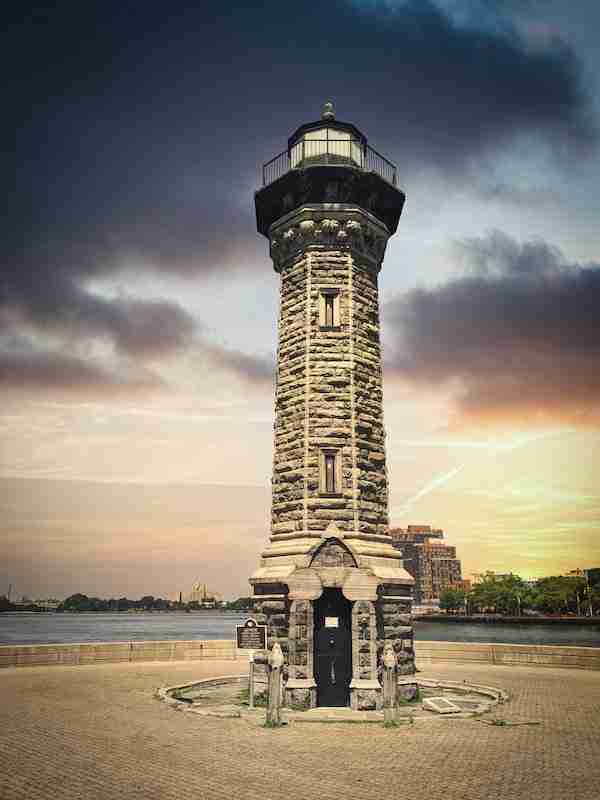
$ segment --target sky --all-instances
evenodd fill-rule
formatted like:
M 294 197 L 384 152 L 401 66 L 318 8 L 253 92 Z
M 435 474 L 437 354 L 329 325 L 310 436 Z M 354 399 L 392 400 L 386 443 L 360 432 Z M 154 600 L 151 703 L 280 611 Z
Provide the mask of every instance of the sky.
M 78 591 L 104 596 L 174 595 L 199 580 L 229 598 L 249 593 L 247 581 L 269 536 L 278 278 L 271 268 L 267 240 L 256 232 L 253 194 L 260 186 L 262 164 L 286 148 L 288 136 L 301 124 L 318 119 L 324 101 L 333 101 L 338 118 L 356 124 L 376 149 L 395 162 L 407 199 L 398 231 L 390 241 L 380 279 L 386 435 L 391 525 L 433 524 L 456 546 L 466 575 L 488 569 L 534 577 L 600 564 L 600 56 L 600 5 L 588 0 L 342 0 L 259 4 L 118 2 L 13 7 L 3 33 L 6 120 L 2 160 L 8 189 L 0 256 L 0 592 L 63 597 Z

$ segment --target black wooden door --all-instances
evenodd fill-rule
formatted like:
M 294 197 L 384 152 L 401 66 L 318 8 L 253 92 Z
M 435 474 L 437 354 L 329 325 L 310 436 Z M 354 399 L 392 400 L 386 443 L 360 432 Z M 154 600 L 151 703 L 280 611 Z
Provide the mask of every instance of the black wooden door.
M 352 675 L 350 618 L 350 604 L 343 596 L 340 590 L 325 590 L 324 595 L 316 605 L 315 612 L 315 678 L 317 685 L 317 701 L 319 706 L 341 707 L 349 705 L 349 686 Z

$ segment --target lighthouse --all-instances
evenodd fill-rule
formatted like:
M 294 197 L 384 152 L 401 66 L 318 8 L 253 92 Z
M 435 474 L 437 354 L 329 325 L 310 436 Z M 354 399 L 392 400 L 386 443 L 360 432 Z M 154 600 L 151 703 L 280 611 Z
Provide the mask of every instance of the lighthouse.
M 269 646 L 279 642 L 288 662 L 286 701 L 307 707 L 349 705 L 356 710 L 381 707 L 380 666 L 384 645 L 390 641 L 398 658 L 400 681 L 410 684 L 415 671 L 411 614 L 413 578 L 403 567 L 402 554 L 392 546 L 389 528 L 378 287 L 378 278 L 389 237 L 396 231 L 406 197 L 397 184 L 396 167 L 368 144 L 366 136 L 353 124 L 336 120 L 331 103 L 325 105 L 320 120 L 302 125 L 290 136 L 286 149 L 262 167 L 262 186 L 255 194 L 257 230 L 268 239 L 274 268 L 281 278 L 275 404 L 271 531 L 258 568 L 250 578 L 257 619 L 268 626 Z

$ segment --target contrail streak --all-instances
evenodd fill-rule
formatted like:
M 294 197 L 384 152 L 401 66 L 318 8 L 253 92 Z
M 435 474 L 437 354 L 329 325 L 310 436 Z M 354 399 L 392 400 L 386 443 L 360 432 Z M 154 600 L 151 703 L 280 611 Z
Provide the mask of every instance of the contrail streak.
M 453 478 L 456 474 L 462 470 L 465 465 L 459 465 L 448 472 L 435 478 L 427 484 L 412 497 L 407 500 L 400 510 L 404 511 L 409 509 L 414 503 L 420 499 L 446 483 Z

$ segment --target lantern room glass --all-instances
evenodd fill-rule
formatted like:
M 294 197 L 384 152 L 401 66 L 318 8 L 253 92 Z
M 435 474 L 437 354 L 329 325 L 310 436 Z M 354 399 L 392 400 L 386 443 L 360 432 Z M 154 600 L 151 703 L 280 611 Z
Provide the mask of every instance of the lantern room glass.
M 323 127 L 305 133 L 292 147 L 290 151 L 290 165 L 291 169 L 320 163 L 339 164 L 353 164 L 364 169 L 364 148 L 362 142 L 352 137 L 350 132 L 330 127 Z

